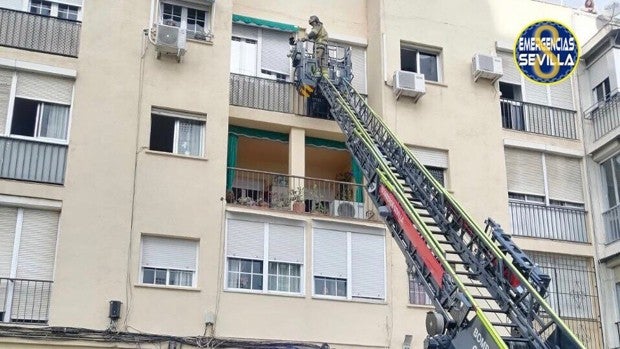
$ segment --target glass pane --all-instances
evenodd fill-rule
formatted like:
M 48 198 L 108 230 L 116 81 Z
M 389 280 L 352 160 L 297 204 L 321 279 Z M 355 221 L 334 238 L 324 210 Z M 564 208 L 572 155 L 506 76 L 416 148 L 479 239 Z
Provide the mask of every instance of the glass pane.
M 239 279 L 239 288 L 246 289 L 250 289 L 251 287 L 251 275 L 249 274 L 240 274 Z
M 165 285 L 166 283 L 167 270 L 163 269 L 156 269 L 155 272 L 155 284 L 160 284 Z
M 183 271 L 185 272 L 181 272 L 180 277 L 181 277 L 180 282 L 180 286 L 192 286 L 193 284 L 193 272 Z
M 177 153 L 186 155 L 201 156 L 202 129 L 203 123 L 195 121 L 180 120 L 179 123 L 177 147 Z
M 327 279 L 325 280 L 326 288 L 326 294 L 331 295 L 336 295 L 336 281 L 333 279 Z
M 144 268 L 143 271 L 143 283 L 150 284 L 154 284 L 155 273 L 154 269 L 150 268 Z
M 614 187 L 614 182 L 612 165 L 612 161 L 610 160 L 602 163 L 603 181 L 604 189 L 607 195 L 608 205 L 608 209 L 616 205 L 616 199 Z
M 237 259 L 229 259 L 229 271 L 239 271 L 239 260 Z
M 615 183 L 614 194 L 616 194 L 616 198 L 617 198 L 619 194 L 618 192 L 620 187 L 620 156 L 617 155 L 614 159 L 613 157 L 614 169 Z M 616 199 L 615 202 L 617 204 L 618 199 Z
M 66 140 L 67 136 L 67 130 L 69 114 L 69 107 L 60 105 L 48 104 L 43 104 L 39 129 L 39 136 L 42 137 Z
M 252 278 L 252 289 L 257 290 L 262 290 L 262 275 L 254 275 Z
M 252 261 L 242 260 L 240 260 L 241 270 L 241 272 L 245 273 L 249 273 L 253 270 L 251 268 L 252 264 Z
M 434 81 L 438 81 L 437 58 L 437 56 L 433 54 L 429 54 L 420 52 L 419 54 L 420 62 L 420 73 L 424 74 L 426 80 Z
M 406 48 L 401 48 L 400 56 L 401 64 L 401 70 L 412 72 L 418 72 L 417 65 L 417 50 Z
M 262 274 L 262 262 L 260 261 L 253 261 L 253 268 L 252 266 L 253 273 L 258 273 Z
M 339 296 L 346 297 L 346 280 L 337 280 L 337 294 L 335 295 Z
M 290 265 L 290 275 L 295 276 L 300 276 L 300 270 L 301 266 L 299 265 Z
M 293 277 L 291 278 L 290 279 L 290 292 L 300 292 L 300 280 L 302 280 L 298 277 Z
M 268 281 L 268 289 L 271 290 L 277 290 L 277 276 L 269 276 Z
M 277 263 L 273 262 L 269 262 L 269 274 L 276 275 L 277 273 Z
M 180 276 L 179 278 L 180 271 L 176 271 L 172 270 L 170 272 L 169 281 L 169 285 L 180 285 Z
M 320 295 L 325 294 L 325 283 L 323 278 L 315 277 L 315 294 L 319 294 Z
M 279 263 L 278 266 L 278 274 L 281 275 L 288 275 L 289 273 L 289 264 L 285 263 Z
M 162 14 L 164 24 L 169 25 L 176 26 L 180 26 L 181 22 L 182 6 L 176 6 L 168 4 L 164 4 L 163 15 Z
M 289 278 L 286 276 L 279 276 L 278 279 L 278 290 L 281 291 L 288 291 L 289 289 Z
M 228 287 L 233 288 L 239 288 L 239 274 L 237 273 L 229 272 L 228 277 Z

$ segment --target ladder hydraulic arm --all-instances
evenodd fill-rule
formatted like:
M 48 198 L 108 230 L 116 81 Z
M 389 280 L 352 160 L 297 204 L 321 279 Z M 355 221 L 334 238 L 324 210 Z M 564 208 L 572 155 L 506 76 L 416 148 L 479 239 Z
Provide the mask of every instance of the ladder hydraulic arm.
M 291 52 L 295 69 L 295 81 L 298 92 L 304 96 L 319 95 L 329 103 L 331 114 L 345 135 L 347 146 L 368 182 L 367 193 L 377 208 L 406 259 L 409 267 L 424 287 L 437 311 L 427 313 L 425 348 L 452 349 L 470 348 L 483 349 L 586 349 L 544 300 L 550 280 L 514 243 L 498 224 L 489 219 L 486 230 L 481 229 L 458 203 L 397 138 L 350 84 L 352 79 L 350 49 L 329 46 L 329 77 L 315 77 L 316 62 L 303 43 L 297 42 Z

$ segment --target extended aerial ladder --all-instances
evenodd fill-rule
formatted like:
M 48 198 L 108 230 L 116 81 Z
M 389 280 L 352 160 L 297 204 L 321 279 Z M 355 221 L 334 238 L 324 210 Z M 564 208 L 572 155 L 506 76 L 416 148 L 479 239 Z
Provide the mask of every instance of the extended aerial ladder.
M 362 171 L 368 184 L 367 192 L 406 258 L 408 265 L 432 300 L 435 311 L 427 313 L 425 348 L 450 349 L 585 349 L 585 347 L 544 300 L 550 280 L 514 243 L 501 227 L 490 219 L 486 221 L 486 229 L 481 229 L 458 203 L 397 138 L 352 86 L 350 48 L 329 46 L 329 76 L 317 77 L 316 61 L 301 42 L 291 42 L 295 45 L 291 52 L 297 91 L 304 96 L 321 96 L 329 104 L 331 114 L 345 135 L 347 147 Z

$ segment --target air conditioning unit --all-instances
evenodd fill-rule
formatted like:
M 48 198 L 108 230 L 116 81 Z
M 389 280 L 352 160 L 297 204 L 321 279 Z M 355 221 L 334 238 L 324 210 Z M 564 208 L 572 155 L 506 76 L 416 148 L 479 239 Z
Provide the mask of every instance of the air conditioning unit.
M 490 79 L 493 83 L 502 77 L 503 73 L 502 62 L 502 58 L 489 55 L 475 54 L 472 60 L 472 69 L 474 80 L 475 82 L 480 78 Z
M 406 71 L 398 70 L 394 72 L 393 81 L 393 89 L 397 99 L 402 95 L 408 96 L 413 98 L 416 103 L 419 98 L 425 94 L 425 78 L 423 74 Z
M 176 55 L 178 63 L 180 61 L 182 56 L 186 50 L 186 30 L 175 26 L 162 24 L 158 24 L 157 27 L 155 43 L 156 47 L 157 57 L 159 59 L 162 53 Z
M 357 218 L 361 219 L 365 218 L 364 206 L 364 202 L 352 202 L 348 201 L 334 200 L 330 208 L 332 216 L 341 217 Z

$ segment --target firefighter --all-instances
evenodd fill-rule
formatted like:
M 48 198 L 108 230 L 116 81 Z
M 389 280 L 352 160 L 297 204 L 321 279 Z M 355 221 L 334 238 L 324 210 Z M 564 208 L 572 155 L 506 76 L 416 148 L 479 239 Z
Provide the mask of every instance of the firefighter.
M 319 70 L 315 72 L 315 75 L 320 76 L 327 76 L 328 70 L 328 55 L 327 48 L 328 34 L 324 27 L 322 23 L 316 15 L 311 15 L 308 22 L 312 26 L 312 30 L 308 33 L 307 37 L 300 39 L 303 41 L 309 40 L 314 42 L 314 56 L 317 61 L 317 65 Z

